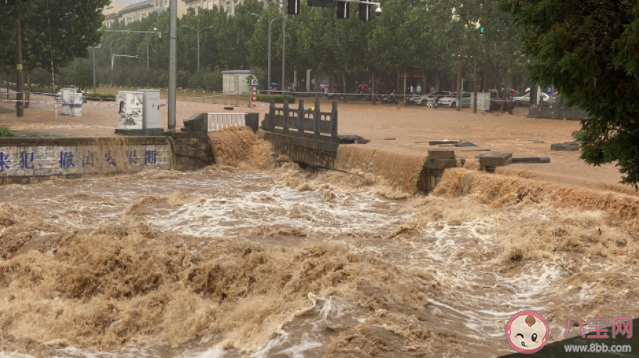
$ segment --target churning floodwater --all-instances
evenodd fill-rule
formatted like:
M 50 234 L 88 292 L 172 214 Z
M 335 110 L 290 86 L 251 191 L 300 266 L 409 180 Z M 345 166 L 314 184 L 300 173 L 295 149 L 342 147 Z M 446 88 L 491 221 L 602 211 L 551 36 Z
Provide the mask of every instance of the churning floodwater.
M 574 206 L 554 199 L 559 189 L 528 180 L 482 175 L 459 168 L 446 174 L 433 196 L 407 194 L 401 200 L 387 183 L 368 173 L 306 172 L 283 158 L 281 167 L 261 170 L 220 165 L 193 172 L 158 171 L 0 187 L 0 319 L 2 352 L 4 356 L 135 357 L 489 357 L 513 353 L 504 336 L 506 321 L 517 312 L 530 309 L 543 314 L 550 326 L 550 342 L 563 338 L 567 318 L 623 315 L 639 316 L 637 261 L 639 257 L 636 218 L 627 218 L 636 200 L 606 192 L 608 206 L 586 211 L 583 206 L 597 194 L 573 191 Z

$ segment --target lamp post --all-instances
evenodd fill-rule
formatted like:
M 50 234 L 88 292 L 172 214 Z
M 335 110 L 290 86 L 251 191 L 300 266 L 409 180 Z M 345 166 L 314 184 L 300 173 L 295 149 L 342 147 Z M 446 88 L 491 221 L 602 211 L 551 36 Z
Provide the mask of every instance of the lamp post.
M 170 0 L 169 7 L 169 21 L 170 25 L 169 30 L 169 80 L 168 103 L 168 131 L 175 131 L 176 123 L 176 89 L 177 85 L 176 81 L 177 71 L 177 4 L 178 4 L 177 0 Z
M 149 42 L 152 37 L 153 39 L 153 36 L 150 36 L 146 37 L 147 46 L 146 53 L 146 60 L 147 66 L 146 65 L 147 74 L 149 71 L 149 67 L 150 69 L 149 62 L 149 52 L 150 54 L 149 48 L 150 46 Z M 158 32 L 158 39 L 161 39 L 162 33 L 160 32 Z M 137 35 L 143 36 L 145 36 L 141 34 L 139 34 Z M 155 30 L 157 30 L 156 28 Z
M 286 40 L 285 42 L 286 36 L 286 15 L 284 15 L 283 18 L 283 38 L 282 67 L 282 77 L 281 84 L 282 94 L 285 89 L 285 52 Z
M 200 32 L 204 30 L 213 28 L 213 26 L 208 27 L 200 29 L 199 30 L 189 26 L 185 25 L 183 25 L 183 27 L 191 29 L 197 32 L 197 53 L 198 51 L 197 60 L 197 70 L 199 73 L 200 67 Z
M 118 38 L 117 38 L 110 42 L 110 45 L 111 57 L 113 57 L 113 51 L 112 44 L 116 41 L 122 39 L 122 37 Z
M 270 90 L 271 82 L 271 43 L 272 23 L 276 20 L 281 19 L 285 19 L 286 15 L 284 15 L 284 16 L 272 19 L 269 23 L 268 32 L 268 85 L 267 89 Z M 285 37 L 285 33 L 283 33 L 283 37 Z

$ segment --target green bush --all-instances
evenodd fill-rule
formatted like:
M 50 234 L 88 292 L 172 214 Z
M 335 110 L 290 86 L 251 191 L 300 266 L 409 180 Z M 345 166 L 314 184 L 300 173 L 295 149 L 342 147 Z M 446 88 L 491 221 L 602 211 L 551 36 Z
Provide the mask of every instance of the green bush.
M 109 101 L 114 101 L 116 100 L 116 96 L 115 94 L 95 93 L 87 93 L 83 96 L 89 101 L 99 101 L 100 97 L 102 100 Z
M 289 104 L 291 104 L 295 103 L 295 97 L 291 95 L 271 94 L 258 94 L 257 97 L 257 101 L 262 102 L 266 102 L 270 103 L 271 99 L 275 99 L 275 103 L 284 103 L 284 99 L 288 99 Z
M 4 127 L 0 127 L 0 137 L 13 137 L 14 135 L 14 134 L 10 128 Z

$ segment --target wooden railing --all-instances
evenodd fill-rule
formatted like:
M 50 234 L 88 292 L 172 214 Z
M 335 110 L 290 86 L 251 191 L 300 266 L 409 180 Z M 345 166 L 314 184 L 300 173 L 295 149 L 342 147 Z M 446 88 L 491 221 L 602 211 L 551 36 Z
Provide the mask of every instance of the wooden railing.
M 319 139 L 326 137 L 321 134 L 327 134 L 332 138 L 337 138 L 338 115 L 336 102 L 332 102 L 332 108 L 331 112 L 320 112 L 320 102 L 316 100 L 313 110 L 305 109 L 303 100 L 298 100 L 298 109 L 293 109 L 289 108 L 288 100 L 285 100 L 283 107 L 277 108 L 273 99 L 269 107 L 269 112 L 262 124 L 262 129 L 271 130 L 281 129 L 285 134 L 301 136 L 313 136 Z

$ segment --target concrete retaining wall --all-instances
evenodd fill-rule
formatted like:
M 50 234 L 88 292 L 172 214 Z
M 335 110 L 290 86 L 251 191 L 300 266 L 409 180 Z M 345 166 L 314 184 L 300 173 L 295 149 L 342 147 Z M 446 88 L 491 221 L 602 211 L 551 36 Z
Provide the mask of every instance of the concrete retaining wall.
M 320 141 L 310 139 L 269 132 L 264 132 L 264 139 L 270 141 L 273 147 L 273 151 L 281 155 L 285 155 L 295 162 L 305 163 L 312 166 L 321 166 L 330 168 L 334 168 L 337 157 L 337 151 L 340 144 Z
M 285 155 L 295 162 L 302 163 L 312 166 L 320 166 L 328 168 L 336 168 L 337 159 L 339 144 L 277 133 L 264 131 L 259 134 L 271 143 L 274 152 L 280 155 Z M 453 150 L 447 149 L 434 149 L 429 151 L 428 155 L 424 160 L 418 173 L 419 178 L 413 178 L 410 180 L 417 180 L 417 190 L 424 192 L 428 192 L 434 189 L 442 176 L 445 169 L 461 166 L 463 163 L 457 161 Z
M 195 170 L 214 163 L 213 150 L 206 134 L 190 133 L 178 133 L 171 136 L 135 137 L 69 138 L 0 138 L 0 185 L 13 183 L 22 184 L 34 183 L 52 177 L 75 178 L 87 175 L 107 175 L 123 173 L 134 173 L 145 169 L 176 170 Z
M 172 169 L 181 171 L 196 170 L 215 163 L 213 151 L 211 144 L 206 133 L 177 133 L 170 137 L 172 144 L 174 159 Z
M 0 180 L 2 184 L 15 183 L 31 183 L 50 176 L 75 177 L 87 174 L 112 174 L 120 172 L 137 172 L 144 169 L 170 169 L 172 156 L 169 142 L 166 137 L 127 137 L 123 138 L 59 138 L 53 139 L 31 138 L 0 138 Z

